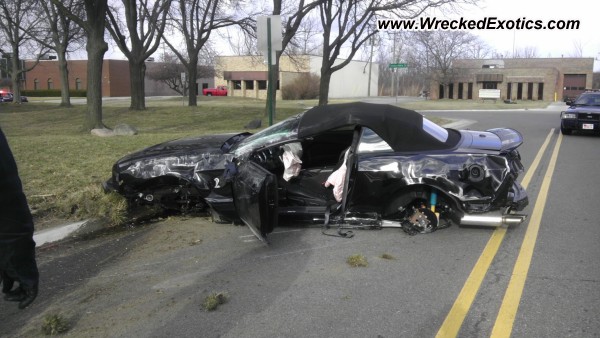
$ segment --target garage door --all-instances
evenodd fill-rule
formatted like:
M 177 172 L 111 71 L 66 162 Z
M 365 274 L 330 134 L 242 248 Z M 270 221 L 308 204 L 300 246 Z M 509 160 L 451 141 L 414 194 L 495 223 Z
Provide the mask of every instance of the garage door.
M 586 74 L 565 74 L 564 79 L 563 98 L 574 98 L 576 97 L 585 90 L 586 82 Z

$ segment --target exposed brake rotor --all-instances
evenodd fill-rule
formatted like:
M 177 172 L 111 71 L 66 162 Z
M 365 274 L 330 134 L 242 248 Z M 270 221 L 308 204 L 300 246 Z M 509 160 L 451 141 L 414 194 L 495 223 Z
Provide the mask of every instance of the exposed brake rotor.
M 429 209 L 423 207 L 421 208 L 413 208 L 413 213 L 406 219 L 408 227 L 413 232 L 423 233 L 427 233 L 435 231 L 438 225 L 438 219 L 435 213 Z

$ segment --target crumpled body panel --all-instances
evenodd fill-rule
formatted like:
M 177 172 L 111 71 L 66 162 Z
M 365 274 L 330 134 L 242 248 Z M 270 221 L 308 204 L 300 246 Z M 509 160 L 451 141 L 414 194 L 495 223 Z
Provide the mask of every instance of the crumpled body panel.
M 487 211 L 494 206 L 500 206 L 505 204 L 509 191 L 513 186 L 515 179 L 522 170 L 521 163 L 510 164 L 508 159 L 501 155 L 475 154 L 459 154 L 453 153 L 441 155 L 387 156 L 365 158 L 359 160 L 358 169 L 358 181 L 359 185 L 381 184 L 383 189 L 392 194 L 396 190 L 409 186 L 422 185 L 434 187 L 454 198 L 468 212 L 482 212 Z M 370 189 L 358 189 L 362 192 Z M 368 198 L 377 198 L 375 195 Z M 515 157 L 514 161 L 519 161 Z

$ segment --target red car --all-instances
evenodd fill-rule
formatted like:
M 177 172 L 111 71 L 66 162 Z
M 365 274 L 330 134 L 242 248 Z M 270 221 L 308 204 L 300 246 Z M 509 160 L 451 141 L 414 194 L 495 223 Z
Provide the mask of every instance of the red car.
M 227 96 L 228 92 L 227 91 L 227 87 L 225 86 L 218 86 L 215 88 L 204 88 L 202 92 L 204 96 Z

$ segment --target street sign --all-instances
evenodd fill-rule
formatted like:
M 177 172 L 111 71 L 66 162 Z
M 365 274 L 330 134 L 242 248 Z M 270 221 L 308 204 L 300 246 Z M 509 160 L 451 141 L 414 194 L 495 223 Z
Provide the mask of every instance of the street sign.
M 271 53 L 271 61 L 273 65 L 275 62 L 275 52 L 282 50 L 281 16 L 277 15 L 273 15 L 271 16 L 262 16 L 257 18 L 257 44 L 259 49 L 265 57 L 265 58 L 268 63 L 269 50 Z
M 406 63 L 397 63 L 393 64 L 389 64 L 389 68 L 408 68 L 408 64 Z

